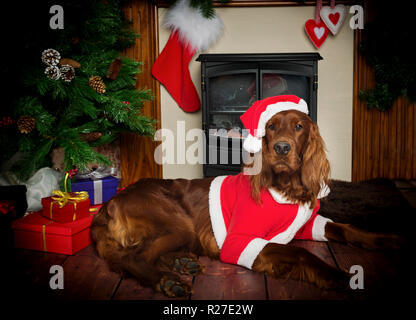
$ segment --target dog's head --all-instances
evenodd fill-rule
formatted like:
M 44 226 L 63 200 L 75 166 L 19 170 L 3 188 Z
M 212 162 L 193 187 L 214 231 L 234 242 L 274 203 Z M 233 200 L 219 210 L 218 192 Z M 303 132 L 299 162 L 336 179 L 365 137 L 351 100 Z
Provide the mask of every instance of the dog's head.
M 270 119 L 266 122 L 265 131 L 265 135 L 262 139 L 262 165 L 260 173 L 250 177 L 253 191 L 253 197 L 259 201 L 260 189 L 274 187 L 280 189 L 286 196 L 293 200 L 300 202 L 311 202 L 313 206 L 323 183 L 328 184 L 328 179 L 330 168 L 325 151 L 325 146 L 322 138 L 319 133 L 318 127 L 305 113 L 295 110 L 290 110 L 277 113 Z

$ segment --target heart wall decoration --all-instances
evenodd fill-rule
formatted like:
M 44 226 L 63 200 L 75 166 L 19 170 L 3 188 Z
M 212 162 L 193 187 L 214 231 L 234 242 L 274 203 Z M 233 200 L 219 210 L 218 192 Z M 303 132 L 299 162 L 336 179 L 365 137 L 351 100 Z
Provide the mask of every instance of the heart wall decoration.
M 322 7 L 322 0 L 317 0 L 315 14 L 315 19 L 310 19 L 306 21 L 305 26 L 305 30 L 308 36 L 318 50 L 325 41 L 328 36 L 329 32 L 330 32 L 325 23 L 321 20 L 320 16 L 320 12 Z
M 325 41 L 329 34 L 329 30 L 323 22 L 324 21 L 317 21 L 313 19 L 309 19 L 305 24 L 305 30 L 310 39 L 318 50 Z
M 339 4 L 335 6 L 323 6 L 320 11 L 320 16 L 322 20 L 333 35 L 336 35 L 342 26 L 344 21 L 346 17 L 346 7 L 343 5 Z

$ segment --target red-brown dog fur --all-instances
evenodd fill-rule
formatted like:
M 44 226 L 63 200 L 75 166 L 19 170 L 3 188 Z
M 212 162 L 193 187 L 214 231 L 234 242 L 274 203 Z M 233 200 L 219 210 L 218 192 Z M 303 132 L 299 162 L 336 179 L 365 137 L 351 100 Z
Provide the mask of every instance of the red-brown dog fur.
M 187 266 L 192 266 L 194 274 L 204 271 L 195 258 L 200 255 L 218 259 L 220 251 L 215 240 L 210 221 L 208 202 L 208 193 L 212 178 L 190 180 L 180 179 L 171 180 L 143 179 L 128 187 L 103 206 L 94 218 L 91 231 L 99 256 L 106 260 L 112 270 L 134 276 L 143 286 L 149 286 L 170 296 L 185 295 L 192 291 L 191 286 L 180 278 L 178 273 L 188 273 Z M 325 147 L 317 126 L 309 117 L 301 112 L 292 110 L 278 113 L 267 122 L 261 157 L 254 158 L 262 162 L 261 173 L 250 176 L 253 198 L 259 201 L 260 189 L 273 187 L 291 200 L 315 206 L 318 193 L 322 182 L 329 184 L 329 174 L 330 168 L 325 151 Z M 252 270 L 280 278 L 288 278 L 306 281 L 325 288 L 347 287 L 348 281 L 348 274 L 327 264 L 306 250 L 298 247 L 268 243 L 253 262 Z M 371 249 L 382 247 L 398 247 L 399 240 L 397 236 L 362 231 L 349 225 L 329 222 L 325 228 L 325 238 Z M 273 146 L 278 141 L 287 141 L 292 148 L 286 156 L 280 156 L 275 152 Z M 185 258 L 185 264 L 175 269 L 180 258 Z M 196 262 L 186 265 L 190 261 Z

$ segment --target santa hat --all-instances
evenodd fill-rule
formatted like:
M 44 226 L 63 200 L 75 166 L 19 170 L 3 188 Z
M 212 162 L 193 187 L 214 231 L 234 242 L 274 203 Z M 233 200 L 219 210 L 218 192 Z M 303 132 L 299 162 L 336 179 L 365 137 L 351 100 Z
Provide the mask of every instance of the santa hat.
M 200 8 L 195 8 L 190 5 L 190 0 L 178 0 L 165 14 L 163 23 L 164 27 L 171 29 L 171 34 L 167 43 L 155 62 L 152 68 L 152 75 L 162 84 L 163 84 L 172 97 L 183 110 L 187 112 L 192 112 L 197 111 L 200 107 L 200 102 L 199 97 L 189 73 L 189 63 L 194 55 L 199 51 L 206 50 L 217 41 L 223 30 L 223 23 L 221 19 L 215 15 L 209 18 L 203 16 Z
M 304 100 L 294 95 L 281 95 L 279 96 L 271 97 L 256 101 L 240 118 L 243 124 L 249 133 L 243 144 L 244 149 L 248 152 L 255 153 L 260 151 L 262 147 L 262 138 L 265 134 L 265 128 L 267 121 L 271 119 L 276 114 L 283 111 L 292 110 L 296 110 L 308 114 L 308 106 Z

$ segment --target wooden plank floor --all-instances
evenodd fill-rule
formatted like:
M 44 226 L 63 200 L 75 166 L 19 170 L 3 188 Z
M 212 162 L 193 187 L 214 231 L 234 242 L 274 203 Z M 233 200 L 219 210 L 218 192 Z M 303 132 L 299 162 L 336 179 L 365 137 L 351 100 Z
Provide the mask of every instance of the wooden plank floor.
M 364 271 L 364 289 L 341 291 L 320 289 L 312 285 L 297 281 L 276 279 L 256 273 L 241 267 L 210 260 L 206 257 L 200 257 L 200 261 L 206 266 L 206 273 L 193 277 L 185 279 L 193 284 L 194 293 L 182 300 L 314 300 L 319 299 L 330 300 L 405 299 L 407 292 L 406 288 L 413 277 L 411 256 L 403 251 L 371 251 L 348 246 L 335 242 L 291 241 L 290 245 L 302 247 L 314 254 L 329 264 L 348 272 L 353 265 L 361 265 Z M 15 249 L 7 260 L 11 261 L 8 271 L 3 273 L 7 275 L 10 286 L 8 290 L 10 297 L 13 290 L 19 300 L 25 296 L 31 299 L 44 297 L 69 300 L 91 299 L 96 300 L 163 300 L 170 299 L 159 293 L 154 293 L 151 289 L 140 286 L 135 279 L 124 278 L 109 270 L 105 262 L 98 257 L 93 247 L 89 246 L 72 256 L 19 249 Z M 395 180 L 396 186 L 403 194 L 412 206 L 416 207 L 416 181 Z M 49 286 L 50 275 L 49 270 L 52 265 L 61 265 L 64 270 L 64 290 L 51 290 Z
M 255 273 L 242 267 L 226 264 L 204 257 L 200 257 L 200 261 L 207 267 L 204 274 L 193 277 L 189 277 L 185 280 L 193 283 L 194 293 L 182 299 L 187 300 L 312 300 L 320 299 L 329 300 L 351 300 L 384 297 L 394 294 L 382 288 L 392 288 L 391 284 L 398 283 L 401 270 L 399 265 L 401 260 L 397 252 L 378 252 L 349 247 L 342 244 L 331 242 L 327 243 L 295 240 L 290 245 L 303 247 L 333 266 L 348 271 L 351 266 L 357 264 L 363 266 L 365 290 L 351 290 L 347 292 L 320 289 L 310 284 L 289 280 L 274 279 L 262 274 Z M 159 293 L 154 293 L 151 289 L 140 286 L 135 279 L 125 278 L 109 270 L 105 262 L 97 256 L 94 248 L 89 246 L 72 256 L 26 250 L 21 249 L 15 250 L 16 261 L 26 276 L 23 286 L 29 286 L 31 290 L 58 299 L 73 300 L 154 300 L 169 299 Z M 57 264 L 62 266 L 64 270 L 64 290 L 49 290 L 50 267 Z

